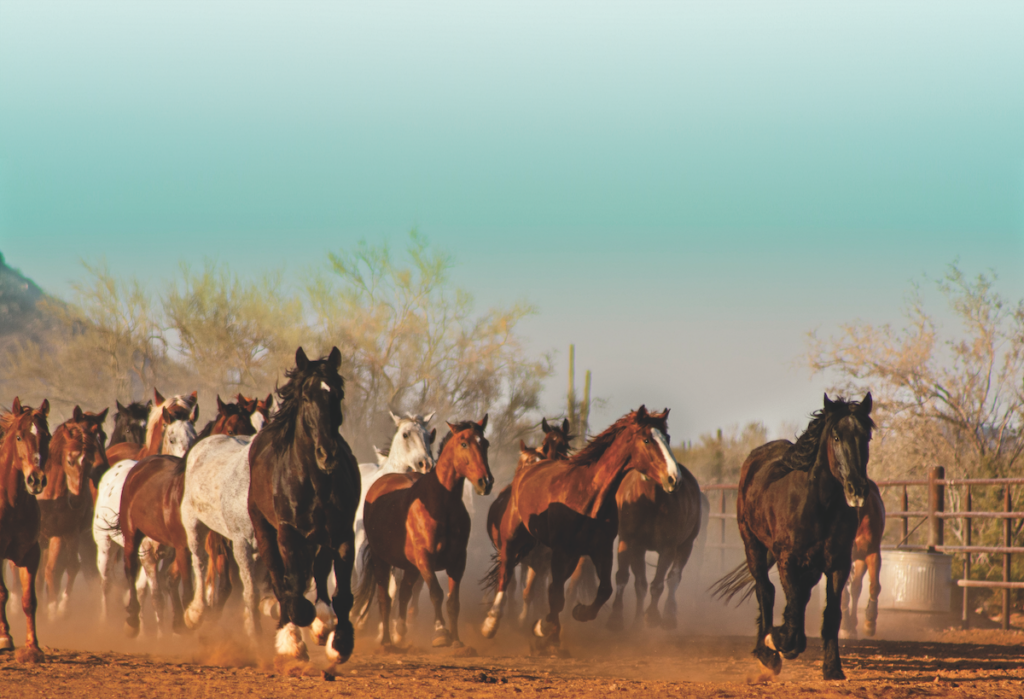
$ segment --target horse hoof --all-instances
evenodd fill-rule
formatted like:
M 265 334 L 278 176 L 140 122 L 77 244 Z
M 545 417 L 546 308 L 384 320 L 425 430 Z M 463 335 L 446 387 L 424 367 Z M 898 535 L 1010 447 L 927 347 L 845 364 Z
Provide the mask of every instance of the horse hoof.
M 127 638 L 133 639 L 139 636 L 140 628 L 137 620 L 134 625 L 130 622 L 126 622 L 124 626 L 124 632 Z
M 304 661 L 309 659 L 308 652 L 304 643 L 298 625 L 289 623 L 278 630 L 275 639 L 275 651 L 280 655 L 289 657 Z
M 190 629 L 195 629 L 199 627 L 202 621 L 203 614 L 201 609 L 196 609 L 191 605 L 185 610 L 184 619 L 185 625 Z
M 766 646 L 773 651 L 778 651 L 775 644 L 771 633 L 769 632 L 765 637 L 764 642 L 765 646 Z
M 45 656 L 41 650 L 37 647 L 24 647 L 16 651 L 15 658 L 18 662 L 36 664 L 45 662 Z
M 782 659 L 779 653 L 774 651 L 766 651 L 763 649 L 760 651 L 755 651 L 755 656 L 762 671 L 762 677 L 772 677 L 777 676 L 781 673 L 782 665 Z
M 488 614 L 481 627 L 481 632 L 484 638 L 489 639 L 493 638 L 495 635 L 499 625 L 499 617 L 494 615 Z
M 573 608 L 572 617 L 579 622 L 585 622 L 592 621 L 596 616 L 596 612 L 592 612 L 589 606 L 578 603 Z
M 645 622 L 648 628 L 657 628 L 661 627 L 662 623 L 661 616 L 657 612 L 645 614 Z
M 280 604 L 274 597 L 265 597 L 260 601 L 259 606 L 260 611 L 263 615 L 273 619 L 276 621 L 280 619 Z
M 453 640 L 450 647 L 457 650 L 459 649 L 463 649 L 465 647 L 463 643 L 461 641 L 457 640 Z
M 858 636 L 856 629 L 841 628 L 838 634 L 839 639 L 856 640 Z
M 453 641 L 448 630 L 443 628 L 436 631 L 432 640 L 432 647 L 447 647 L 452 645 Z
M 839 681 L 847 679 L 841 668 L 823 668 L 823 679 L 833 681 Z
M 301 627 L 309 627 L 316 617 L 316 607 L 308 600 L 302 597 L 292 599 L 290 605 L 291 609 L 288 616 L 295 625 Z
M 6 636 L 4 637 L 0 637 L 0 652 L 6 651 L 10 651 L 14 649 L 14 645 L 13 641 L 10 637 Z
M 325 649 L 325 654 L 329 662 L 333 664 L 341 664 L 346 662 L 351 656 L 351 647 L 346 652 L 342 652 L 335 648 L 335 642 L 336 632 L 332 631 L 327 638 Z
M 865 622 L 864 628 L 865 632 L 868 637 L 873 637 L 876 632 L 876 622 Z

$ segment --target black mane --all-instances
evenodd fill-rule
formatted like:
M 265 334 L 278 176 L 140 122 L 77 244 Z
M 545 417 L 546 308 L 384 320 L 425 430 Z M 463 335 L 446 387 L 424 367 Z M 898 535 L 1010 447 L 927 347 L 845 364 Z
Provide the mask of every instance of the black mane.
M 862 427 L 869 431 L 875 427 L 871 417 L 862 415 L 855 409 L 860 406 L 860 402 L 837 398 L 832 403 L 832 407 L 827 413 L 820 409 L 813 412 L 807 428 L 787 450 L 779 463 L 783 468 L 809 472 L 816 462 L 823 437 L 837 422 L 850 415 L 856 416 Z
M 278 411 L 269 418 L 263 429 L 278 433 L 287 441 L 291 440 L 294 430 L 298 411 L 301 404 L 301 386 L 311 376 L 319 376 L 323 381 L 337 382 L 340 395 L 340 400 L 344 400 L 344 379 L 339 373 L 324 370 L 328 363 L 326 356 L 316 360 L 310 360 L 305 370 L 300 371 L 297 366 L 289 369 L 285 373 L 286 383 L 276 389 L 278 400 Z
M 440 458 L 445 446 L 454 434 L 456 432 L 462 431 L 471 427 L 476 431 L 478 439 L 483 447 L 488 447 L 489 443 L 483 435 L 483 431 L 478 423 L 471 421 L 463 421 L 452 425 L 454 429 L 445 434 L 438 446 L 437 459 L 441 459 Z

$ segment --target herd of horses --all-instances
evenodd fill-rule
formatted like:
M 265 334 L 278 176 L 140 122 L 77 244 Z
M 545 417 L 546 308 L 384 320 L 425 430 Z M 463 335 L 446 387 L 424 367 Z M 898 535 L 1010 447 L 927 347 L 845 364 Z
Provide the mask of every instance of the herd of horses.
M 435 454 L 431 415 L 392 416 L 397 427 L 390 449 L 377 451 L 378 464 L 359 464 L 341 433 L 344 390 L 339 349 L 310 360 L 301 347 L 276 396 L 217 403 L 219 414 L 197 433 L 197 393 L 118 407 L 109 444 L 103 429 L 108 410 L 90 414 L 75 406 L 72 417 L 49 434 L 47 400 L 35 409 L 17 400 L 0 418 L 0 558 L 10 560 L 20 578 L 28 638 L 16 658 L 30 663 L 44 660 L 36 635 L 36 576 L 41 562 L 50 613 L 64 613 L 82 562 L 94 554 L 102 585 L 102 615 L 106 617 L 119 582 L 114 566 L 121 551 L 127 586 L 126 634 L 139 634 L 142 603 L 151 598 L 159 629 L 168 599 L 175 632 L 199 627 L 212 611 L 220 613 L 234 577 L 242 584 L 243 628 L 255 643 L 265 612 L 276 617 L 275 651 L 282 655 L 309 658 L 300 629 L 306 626 L 332 662 L 345 662 L 353 651 L 355 626 L 365 622 L 375 595 L 380 615 L 380 643 L 390 649 L 405 639 L 407 611 L 419 584 L 426 584 L 434 613 L 433 646 L 459 646 L 460 587 L 466 570 L 473 495 L 487 496 L 494 486 L 485 434 L 489 418 L 449 422 Z M 578 622 L 592 621 L 615 592 L 609 627 L 623 627 L 623 593 L 634 572 L 638 621 L 670 629 L 677 625 L 675 594 L 685 567 L 708 520 L 709 505 L 695 477 L 672 456 L 667 412 L 630 410 L 573 454 L 568 420 L 553 426 L 543 419 L 544 442 L 534 449 L 521 442 L 516 474 L 491 502 L 485 526 L 496 553 L 484 583 L 494 594 L 480 633 L 494 638 L 521 568 L 522 622 L 526 622 L 536 586 L 548 579 L 548 611 L 530 627 L 537 647 L 558 652 L 567 585 L 596 574 L 596 591 L 591 602 L 576 601 L 571 614 Z M 872 406 L 870 392 L 861 402 L 828 399 L 796 441 L 778 440 L 755 449 L 742 466 L 736 511 L 747 560 L 717 583 L 717 595 L 756 595 L 759 611 L 755 657 L 771 675 L 805 649 L 804 616 L 812 587 L 825 576 L 823 677 L 843 678 L 838 645 L 844 593 L 852 566 L 856 577 L 846 628 L 855 628 L 859 580 L 866 570 L 871 579 L 867 632 L 874 633 L 884 509 L 877 488 L 867 477 Z M 781 627 L 773 624 L 775 588 L 767 573 L 776 565 L 787 602 Z M 6 616 L 7 588 L 0 575 L 0 650 L 14 649 Z M 659 554 L 648 608 L 646 554 Z M 448 576 L 447 608 L 436 573 L 443 570 Z M 618 538 L 618 574 L 611 579 Z M 658 609 L 667 582 L 668 593 L 663 612 Z

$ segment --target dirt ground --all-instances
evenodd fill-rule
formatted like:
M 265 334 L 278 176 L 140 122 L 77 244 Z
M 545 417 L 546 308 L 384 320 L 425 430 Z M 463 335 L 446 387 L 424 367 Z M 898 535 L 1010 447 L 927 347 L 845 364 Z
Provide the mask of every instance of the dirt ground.
M 862 640 L 841 642 L 847 682 L 820 681 L 820 640 L 810 638 L 808 651 L 798 660 L 785 662 L 780 678 L 767 684 L 757 683 L 751 637 L 640 629 L 613 635 L 599 623 L 566 626 L 563 645 L 570 657 L 532 656 L 526 636 L 511 625 L 501 630 L 497 641 L 484 641 L 467 621 L 461 632 L 472 647 L 458 651 L 429 648 L 429 627 L 412 634 L 414 645 L 397 654 L 380 653 L 369 635 L 358 636 L 355 656 L 345 665 L 329 667 L 321 648 L 312 646 L 310 663 L 275 664 L 272 657 L 258 654 L 244 643 L 240 628 L 214 627 L 187 637 L 125 639 L 118 629 L 42 623 L 41 632 L 48 660 L 40 666 L 18 663 L 10 652 L 0 655 L 0 697 L 249 697 L 363 696 L 388 698 L 525 696 L 566 697 L 601 695 L 690 697 L 896 697 L 943 696 L 1024 697 L 1024 666 L 1020 661 L 1020 632 L 903 629 L 922 640 Z M 269 652 L 271 634 L 267 630 L 264 649 Z M 21 614 L 14 607 L 11 621 Z M 20 647 L 24 636 L 14 636 Z

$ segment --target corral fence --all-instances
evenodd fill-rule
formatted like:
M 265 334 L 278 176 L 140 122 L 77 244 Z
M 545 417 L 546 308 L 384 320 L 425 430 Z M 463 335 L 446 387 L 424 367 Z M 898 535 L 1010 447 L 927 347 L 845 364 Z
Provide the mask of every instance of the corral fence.
M 887 521 L 886 540 L 896 539 L 896 544 L 883 546 L 883 577 L 885 550 L 916 551 L 944 553 L 954 556 L 961 565 L 962 575 L 955 583 L 962 589 L 963 600 L 961 622 L 965 629 L 969 626 L 970 605 L 968 599 L 970 588 L 997 589 L 1002 591 L 1002 628 L 1008 631 L 1010 619 L 1010 590 L 1024 589 L 1024 581 L 1012 581 L 1012 556 L 1024 553 L 1024 546 L 1013 546 L 1015 521 L 1024 524 L 1024 512 L 1013 510 L 1013 489 L 1024 485 L 1024 478 L 982 478 L 946 479 L 943 466 L 930 468 L 927 478 L 876 481 L 886 504 L 886 520 L 899 520 L 901 528 L 894 534 Z M 711 505 L 707 549 L 718 549 L 720 562 L 724 564 L 728 550 L 742 550 L 742 544 L 737 543 L 735 502 L 738 485 L 733 484 L 713 484 L 702 487 Z M 1001 562 L 1002 580 L 972 579 L 972 568 L 980 555 Z M 1000 545 L 977 545 L 972 542 L 979 527 L 994 521 L 999 526 Z M 961 545 L 946 545 L 946 520 L 957 520 L 960 528 Z M 975 497 L 986 501 L 1001 500 L 1002 508 L 998 511 L 973 510 Z M 921 503 L 925 509 L 911 509 L 911 502 Z M 916 534 L 921 543 L 911 543 Z M 986 538 L 993 539 L 991 530 Z M 926 525 L 924 532 L 917 532 Z

